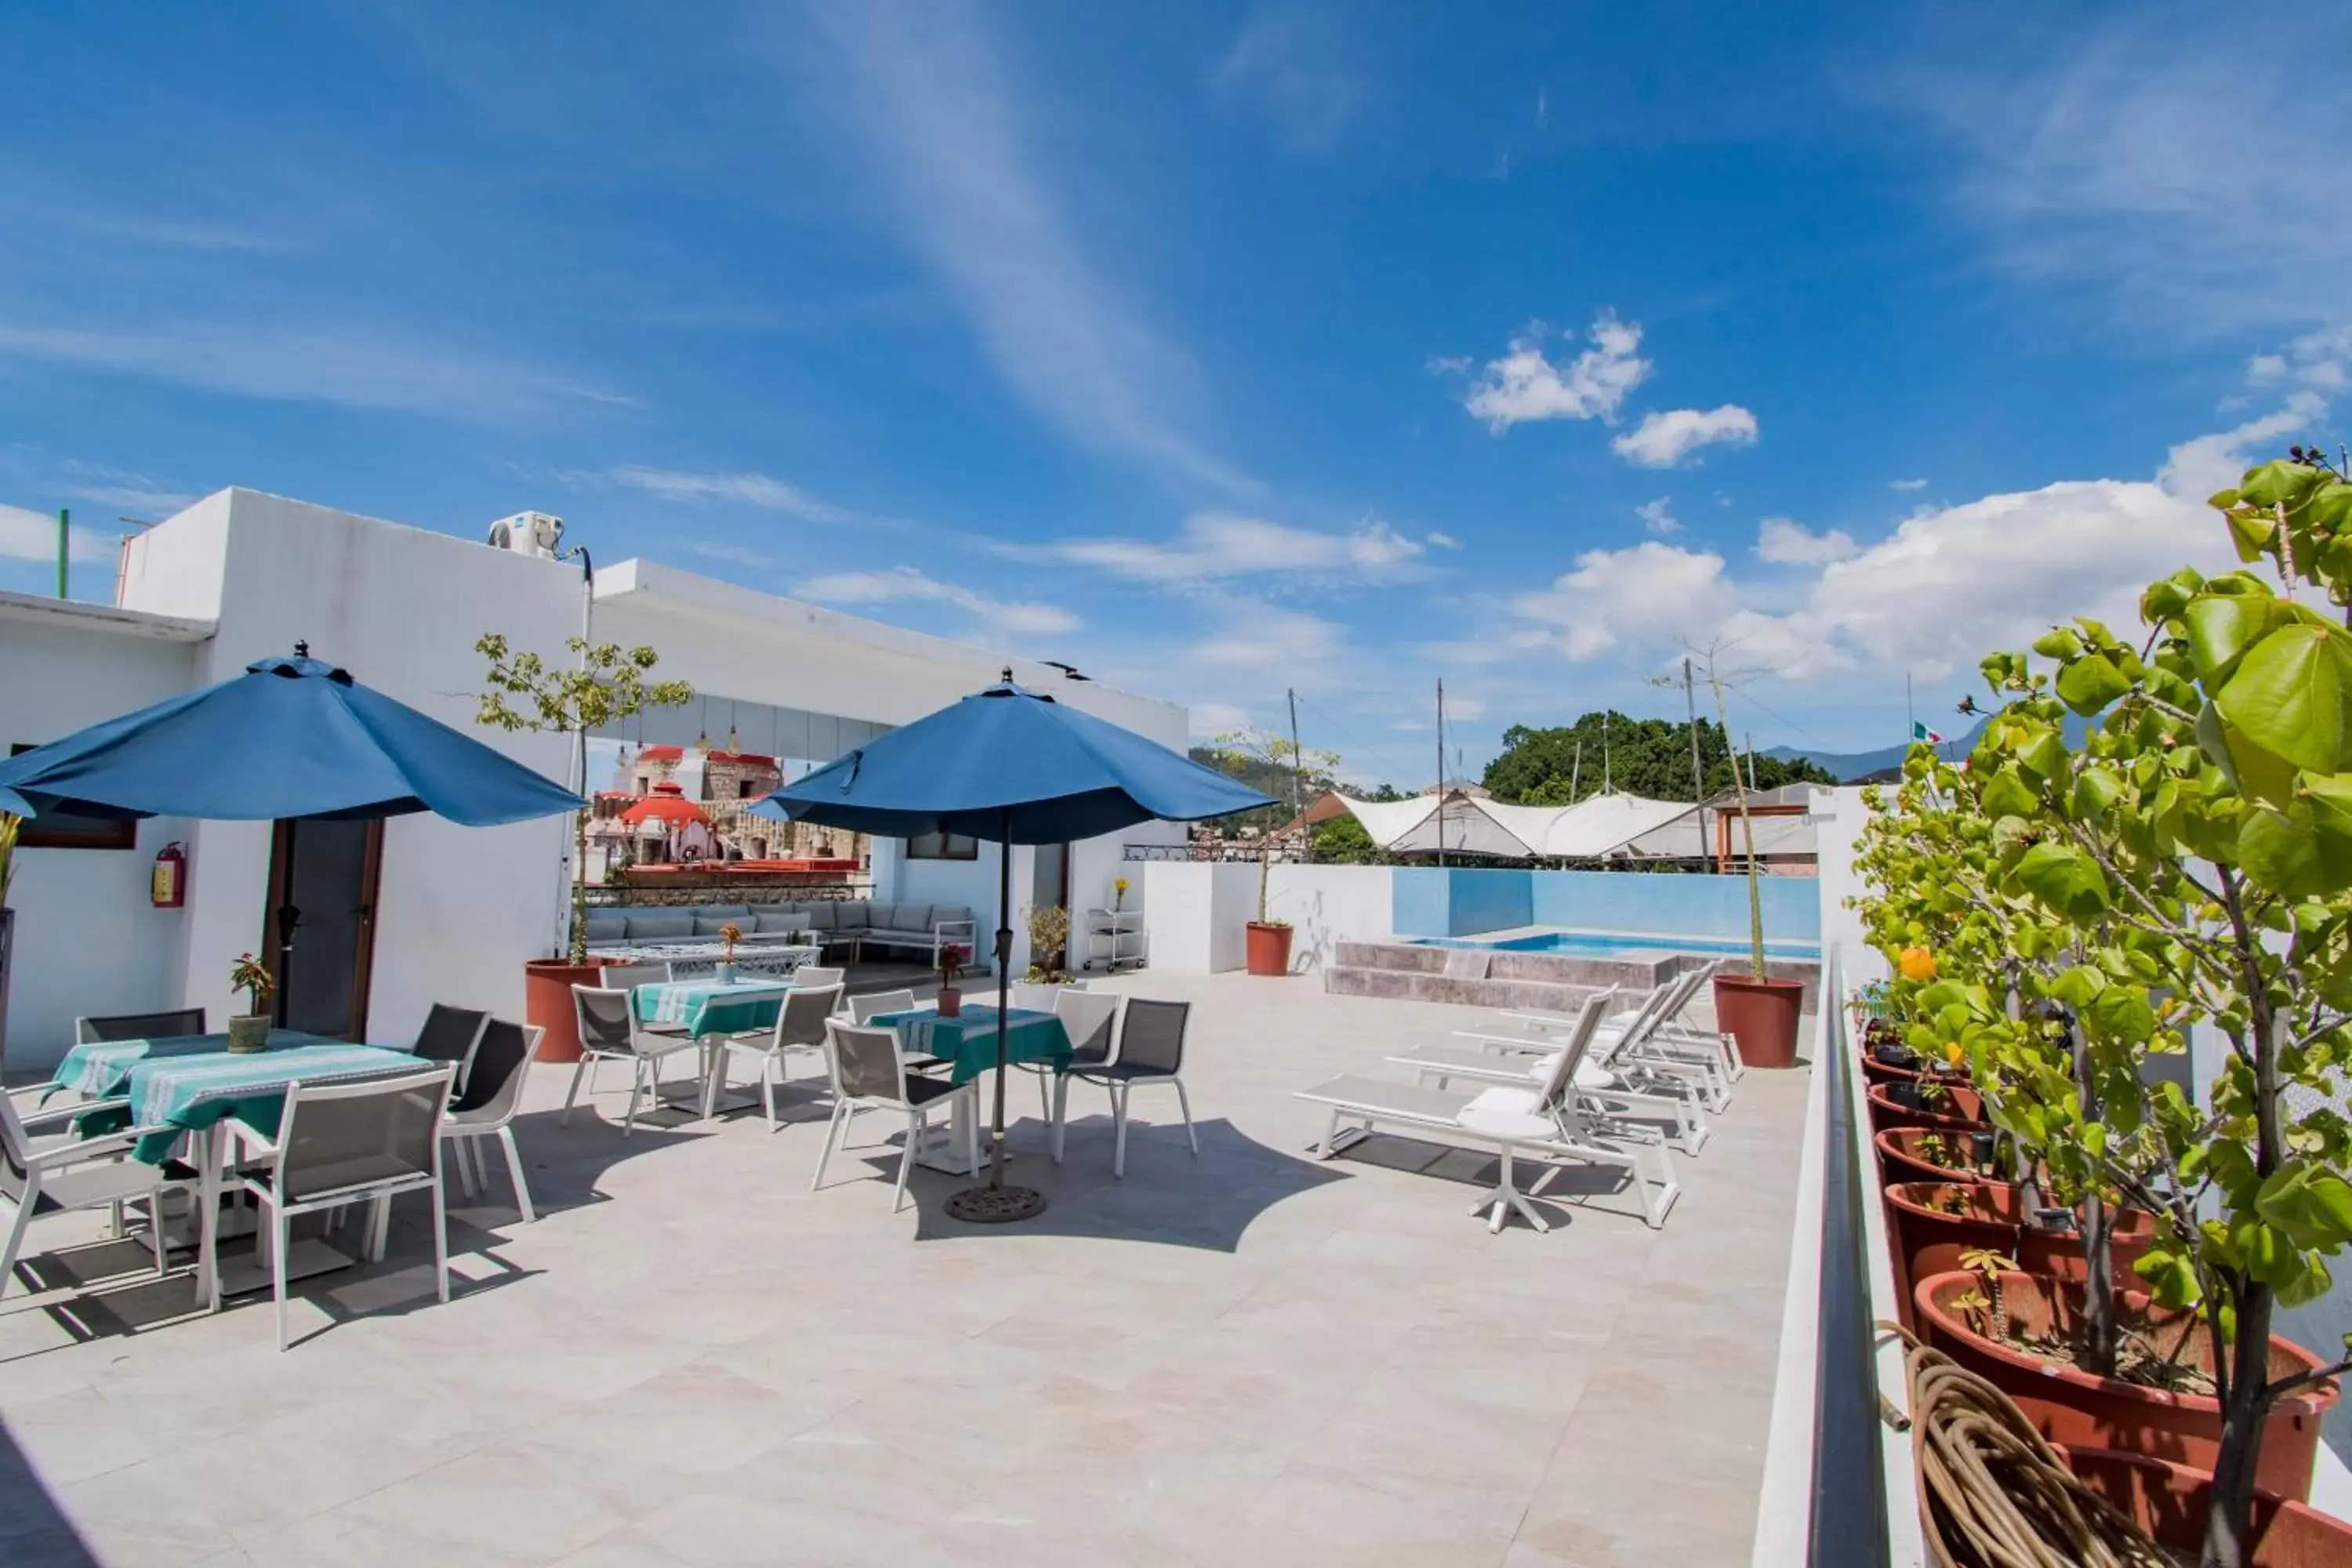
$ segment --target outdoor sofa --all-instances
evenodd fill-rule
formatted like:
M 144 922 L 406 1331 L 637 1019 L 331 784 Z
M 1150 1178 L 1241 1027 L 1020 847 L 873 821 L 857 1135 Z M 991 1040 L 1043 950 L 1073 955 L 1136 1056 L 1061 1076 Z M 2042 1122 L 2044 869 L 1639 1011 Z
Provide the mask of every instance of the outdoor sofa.
M 705 942 L 718 940 L 722 928 L 731 922 L 740 929 L 745 947 L 788 943 L 795 932 L 814 931 L 821 948 L 875 948 L 918 954 L 935 966 L 942 945 L 961 945 L 968 963 L 976 955 L 976 923 L 968 906 L 849 900 L 801 904 L 597 908 L 587 910 L 587 945 L 591 955 L 634 951 L 669 942 Z

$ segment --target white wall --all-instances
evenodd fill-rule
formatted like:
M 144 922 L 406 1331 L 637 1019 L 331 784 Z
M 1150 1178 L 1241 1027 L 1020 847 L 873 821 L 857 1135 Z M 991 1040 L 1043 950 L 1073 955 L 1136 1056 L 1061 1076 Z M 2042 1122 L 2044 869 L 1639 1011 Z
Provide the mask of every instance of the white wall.
M 11 1079 L 51 1068 L 73 1041 L 72 1020 L 81 1015 L 151 1010 L 177 1003 L 179 941 L 188 922 L 185 910 L 152 909 L 147 892 L 154 856 L 167 842 L 189 837 L 189 824 L 160 817 L 139 824 L 133 850 L 19 848 L 8 902 L 16 918 L 4 1059 Z M 40 744 L 185 690 L 199 652 L 194 641 L 161 639 L 115 620 L 0 614 L 0 756 L 17 744 Z
M 1293 969 L 1321 969 L 1329 960 L 1334 944 L 1341 941 L 1375 940 L 1391 935 L 1393 918 L 1391 869 L 1375 866 L 1322 866 L 1277 863 L 1269 868 L 1267 910 L 1272 919 L 1290 921 L 1296 928 L 1292 950 Z
M 1241 968 L 1245 963 L 1246 925 L 1256 912 L 1257 867 L 1247 863 L 1152 862 L 1142 866 L 1150 967 L 1182 973 L 1217 973 Z
M 1859 839 L 1869 817 L 1859 786 L 1816 790 L 1811 809 L 1817 822 L 1818 886 L 1821 906 L 1820 930 L 1824 953 L 1832 943 L 1843 945 L 1846 960 L 1845 977 L 1856 986 L 1886 978 L 1885 959 L 1865 943 L 1859 912 L 1846 906 L 1848 900 L 1858 898 L 1867 889 L 1853 865 Z

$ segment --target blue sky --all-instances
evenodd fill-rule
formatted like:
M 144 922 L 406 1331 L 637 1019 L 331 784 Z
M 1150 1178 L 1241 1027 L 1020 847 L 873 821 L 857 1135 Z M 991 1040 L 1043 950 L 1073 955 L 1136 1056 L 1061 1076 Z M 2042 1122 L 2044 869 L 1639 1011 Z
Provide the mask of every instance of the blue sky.
M 0 587 L 47 588 L 45 514 L 64 504 L 87 526 L 74 591 L 108 596 L 114 524 L 234 482 L 463 534 L 525 506 L 559 511 L 604 560 L 637 552 L 952 637 L 1074 661 L 1107 680 L 1193 703 L 1200 731 L 1276 720 L 1295 686 L 1307 744 L 1339 751 L 1355 776 L 1419 784 L 1433 770 L 1430 689 L 1442 675 L 1474 771 L 1508 722 L 1554 722 L 1595 705 L 1678 713 L 1682 696 L 1647 684 L 1688 643 L 1725 643 L 1738 727 L 1773 742 L 1861 748 L 1901 737 L 1906 669 L 1932 711 L 1966 689 L 1976 657 L 2078 609 L 2119 614 L 2145 581 L 2215 550 L 2201 497 L 2244 458 L 2340 431 L 2352 353 L 2352 221 L 2324 176 L 2352 140 L 2352 102 L 2287 80 L 2279 61 L 2342 55 L 2352 17 L 2323 9 L 2267 23 L 2196 6 L 1948 7 L 1119 5 L 714 7 L 300 5 L 145 11 L 137 28 L 79 7 L 10 7 L 0 31 Z

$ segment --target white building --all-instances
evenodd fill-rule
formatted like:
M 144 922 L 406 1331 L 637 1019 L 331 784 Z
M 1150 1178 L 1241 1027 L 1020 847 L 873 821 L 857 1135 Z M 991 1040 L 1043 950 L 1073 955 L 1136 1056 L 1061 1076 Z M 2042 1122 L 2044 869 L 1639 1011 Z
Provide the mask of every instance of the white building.
M 233 488 L 210 496 L 125 544 L 115 607 L 0 594 L 0 751 L 42 742 L 185 689 L 227 679 L 301 640 L 359 679 L 570 784 L 570 744 L 562 735 L 507 734 L 473 725 L 484 664 L 473 644 L 488 631 L 555 659 L 587 618 L 593 639 L 656 648 L 659 678 L 686 679 L 704 700 L 629 722 L 630 743 L 688 743 L 715 716 L 751 749 L 821 763 L 992 682 L 1007 665 L 1021 682 L 1181 751 L 1188 722 L 1182 707 L 1067 679 L 1059 669 L 835 613 L 639 559 L 598 565 L 591 605 L 580 565 Z M 570 819 L 473 830 L 419 814 L 382 824 L 379 850 L 363 826 L 301 824 L 290 856 L 273 824 L 140 822 L 128 847 L 22 847 L 10 903 L 17 921 L 5 1048 L 11 1076 L 49 1065 L 68 1045 L 76 1015 L 203 1005 L 215 1021 L 236 1011 L 226 978 L 237 954 L 263 951 L 274 873 L 301 881 L 303 962 L 330 963 L 366 1038 L 409 1037 L 436 999 L 521 1015 L 523 962 L 557 952 L 566 921 Z M 996 905 L 997 847 L 875 841 L 874 897 L 971 905 L 986 930 Z M 1013 850 L 1013 901 L 1108 907 L 1126 842 L 1181 843 L 1181 828 L 1156 823 L 1067 847 Z M 152 908 L 149 878 L 157 852 L 176 840 L 189 857 L 184 907 Z M 1016 907 L 1016 965 L 1028 962 Z M 922 858 L 942 847 L 971 858 Z

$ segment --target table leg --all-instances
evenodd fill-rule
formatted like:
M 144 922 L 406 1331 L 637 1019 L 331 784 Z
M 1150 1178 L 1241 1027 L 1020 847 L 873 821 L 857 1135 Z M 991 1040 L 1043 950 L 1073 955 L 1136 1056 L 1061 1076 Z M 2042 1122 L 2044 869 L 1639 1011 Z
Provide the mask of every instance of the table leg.
M 217 1256 L 219 1220 L 221 1144 L 226 1133 L 225 1122 L 216 1122 L 191 1140 L 191 1152 L 196 1153 L 201 1174 L 197 1282 L 199 1306 L 207 1312 L 218 1311 L 221 1299 Z

